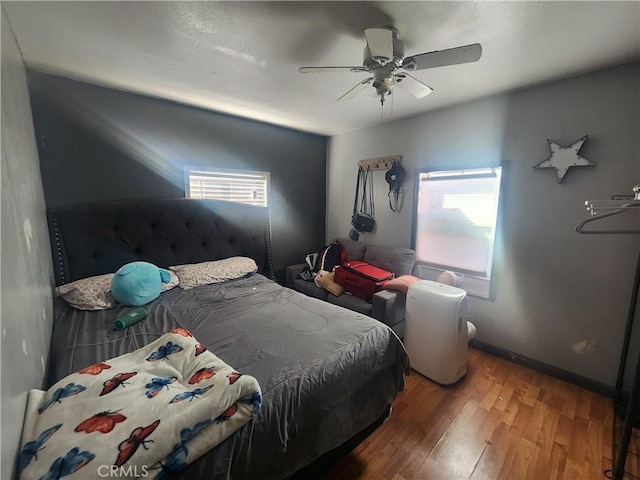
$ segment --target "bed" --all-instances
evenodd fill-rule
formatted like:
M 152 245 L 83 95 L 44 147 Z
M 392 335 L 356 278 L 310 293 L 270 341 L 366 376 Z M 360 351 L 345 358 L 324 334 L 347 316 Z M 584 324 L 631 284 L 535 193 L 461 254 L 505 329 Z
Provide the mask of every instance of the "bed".
M 111 332 L 114 319 L 131 309 L 123 306 L 99 311 L 76 310 L 59 298 L 55 298 L 55 316 L 46 382 L 46 388 L 78 369 L 136 350 L 177 327 L 189 330 L 205 347 L 234 368 L 258 379 L 264 400 L 255 418 L 180 472 L 173 478 L 232 479 L 285 479 L 328 456 L 331 451 L 356 439 L 386 416 L 409 371 L 408 358 L 401 342 L 389 327 L 369 317 L 306 296 L 277 284 L 273 279 L 268 209 L 228 202 L 185 199 L 136 199 L 92 203 L 48 210 L 48 214 L 57 285 L 112 272 L 128 262 L 143 260 L 164 268 L 241 256 L 254 259 L 259 271 L 227 282 L 199 286 L 188 290 L 173 288 L 145 307 L 149 317 L 123 331 Z

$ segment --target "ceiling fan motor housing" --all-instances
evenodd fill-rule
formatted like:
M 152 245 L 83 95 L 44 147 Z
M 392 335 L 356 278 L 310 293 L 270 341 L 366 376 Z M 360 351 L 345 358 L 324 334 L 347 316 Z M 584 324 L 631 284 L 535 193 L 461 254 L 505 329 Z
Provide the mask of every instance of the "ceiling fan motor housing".
M 368 46 L 365 46 L 363 54 L 363 67 L 368 71 L 372 70 L 379 66 L 384 65 L 392 64 L 396 67 L 400 67 L 405 56 L 405 45 L 403 41 L 397 38 L 397 34 L 394 30 L 393 43 L 393 59 L 385 59 L 378 57 L 372 57 Z
M 394 71 L 400 67 L 404 58 L 405 52 L 405 43 L 399 39 L 397 30 L 393 28 L 389 28 L 392 34 L 393 58 L 377 56 L 372 56 L 369 45 L 365 46 L 363 54 L 363 67 L 368 71 L 372 71 L 374 81 L 372 85 L 376 90 L 377 95 L 380 97 L 381 103 L 384 103 L 384 97 L 391 94 L 393 82 Z

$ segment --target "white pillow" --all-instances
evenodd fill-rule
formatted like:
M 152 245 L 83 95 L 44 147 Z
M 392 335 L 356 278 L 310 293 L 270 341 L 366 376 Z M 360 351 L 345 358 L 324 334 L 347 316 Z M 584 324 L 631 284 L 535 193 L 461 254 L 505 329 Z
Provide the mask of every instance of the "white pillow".
M 243 277 L 251 273 L 257 272 L 258 268 L 254 260 L 250 258 L 238 256 L 216 261 L 203 262 L 195 264 L 189 264 L 169 267 L 169 269 L 177 274 L 179 278 L 179 286 L 183 289 L 190 289 L 197 286 L 223 282 Z

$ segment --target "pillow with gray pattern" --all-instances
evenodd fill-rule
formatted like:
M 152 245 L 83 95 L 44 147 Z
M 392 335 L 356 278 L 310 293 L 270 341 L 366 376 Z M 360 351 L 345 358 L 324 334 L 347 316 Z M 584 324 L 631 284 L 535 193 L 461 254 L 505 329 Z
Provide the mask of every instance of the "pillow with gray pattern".
M 114 274 L 105 274 L 103 275 L 89 277 L 56 287 L 54 293 L 54 297 L 61 297 L 71 306 L 77 309 L 84 310 L 101 310 L 115 308 L 118 304 L 111 294 L 111 280 Z
M 54 291 L 54 297 L 60 297 L 73 307 L 80 310 L 87 310 L 92 311 L 109 309 L 114 308 L 120 304 L 114 298 L 111 292 L 111 281 L 114 274 L 110 273 L 77 280 L 73 282 L 56 287 Z M 179 279 L 175 272 L 170 272 L 171 278 L 169 283 L 163 283 L 161 292 L 165 292 L 177 286 L 179 282 Z

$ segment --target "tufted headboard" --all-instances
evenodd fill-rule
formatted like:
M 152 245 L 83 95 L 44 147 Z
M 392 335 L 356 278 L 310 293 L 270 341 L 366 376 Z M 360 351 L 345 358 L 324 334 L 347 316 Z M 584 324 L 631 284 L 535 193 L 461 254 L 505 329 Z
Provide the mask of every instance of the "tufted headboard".
M 47 213 L 55 272 L 56 285 L 68 283 L 81 278 L 115 272 L 121 265 L 138 260 L 146 261 L 161 267 L 222 259 L 233 256 L 246 256 L 255 259 L 261 273 L 273 279 L 271 255 L 269 216 L 267 208 L 223 201 L 180 198 L 136 199 L 99 202 L 49 209 Z

